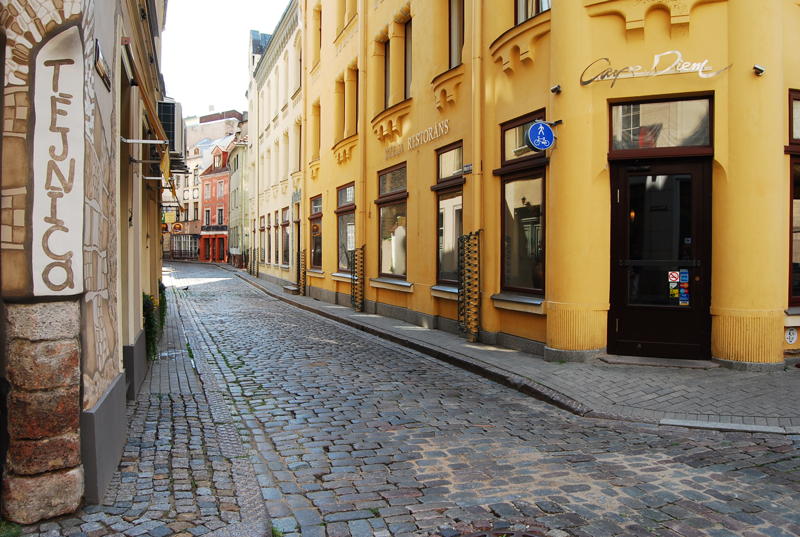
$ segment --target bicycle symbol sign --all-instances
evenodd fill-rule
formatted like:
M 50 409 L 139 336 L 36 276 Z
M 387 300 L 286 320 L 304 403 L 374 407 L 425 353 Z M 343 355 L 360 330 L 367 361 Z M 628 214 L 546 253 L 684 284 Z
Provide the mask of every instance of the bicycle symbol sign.
M 525 136 L 528 147 L 535 151 L 543 151 L 552 147 L 555 137 L 552 127 L 548 124 L 542 121 L 537 121 L 529 128 Z

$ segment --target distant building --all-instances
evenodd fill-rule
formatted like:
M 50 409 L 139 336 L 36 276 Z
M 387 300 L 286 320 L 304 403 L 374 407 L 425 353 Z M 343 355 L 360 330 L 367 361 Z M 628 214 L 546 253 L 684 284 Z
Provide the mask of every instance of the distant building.
M 199 260 L 206 262 L 228 262 L 228 241 L 230 169 L 228 165 L 229 150 L 233 143 L 232 139 L 226 148 L 216 144 L 212 151 L 212 164 L 200 174 L 202 195 L 202 214 L 201 231 L 199 239 Z

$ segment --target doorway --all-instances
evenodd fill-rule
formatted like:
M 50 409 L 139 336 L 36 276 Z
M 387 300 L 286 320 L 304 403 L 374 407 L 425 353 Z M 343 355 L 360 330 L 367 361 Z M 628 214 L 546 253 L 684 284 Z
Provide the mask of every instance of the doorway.
M 614 354 L 693 359 L 710 359 L 710 199 L 710 159 L 661 159 L 614 162 L 612 166 L 611 279 L 608 331 L 608 352 Z

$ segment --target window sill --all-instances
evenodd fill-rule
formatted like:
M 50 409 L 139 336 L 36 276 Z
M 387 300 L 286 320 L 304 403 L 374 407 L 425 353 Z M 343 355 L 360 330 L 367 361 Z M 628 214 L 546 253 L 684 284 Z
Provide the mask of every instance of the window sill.
M 284 264 L 280 265 L 280 269 L 283 271 L 287 271 L 290 270 L 290 265 L 282 265 Z
M 491 296 L 494 306 L 499 309 L 537 314 L 541 315 L 545 314 L 545 302 L 544 297 L 538 296 L 533 296 L 509 292 L 502 292 Z
M 454 286 L 448 285 L 436 285 L 431 287 L 431 296 L 445 300 L 458 301 L 458 288 Z
M 408 293 L 413 293 L 413 283 L 402 280 L 397 280 L 390 278 L 370 278 L 370 287 L 385 289 Z
M 335 281 L 348 283 L 352 283 L 353 278 L 352 274 L 345 272 L 337 272 L 332 274 L 332 279 Z
M 785 310 L 786 316 L 784 319 L 784 327 L 800 327 L 800 306 L 790 306 Z
M 319 269 L 307 269 L 306 273 L 309 277 L 325 279 L 325 272 Z

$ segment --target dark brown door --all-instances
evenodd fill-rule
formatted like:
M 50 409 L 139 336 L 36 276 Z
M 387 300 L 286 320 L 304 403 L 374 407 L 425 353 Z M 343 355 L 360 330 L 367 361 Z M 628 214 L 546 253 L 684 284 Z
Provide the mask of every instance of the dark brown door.
M 612 168 L 611 305 L 608 327 L 608 351 L 613 354 L 693 359 L 710 359 L 710 163 L 706 160 L 673 160 L 616 162 Z

